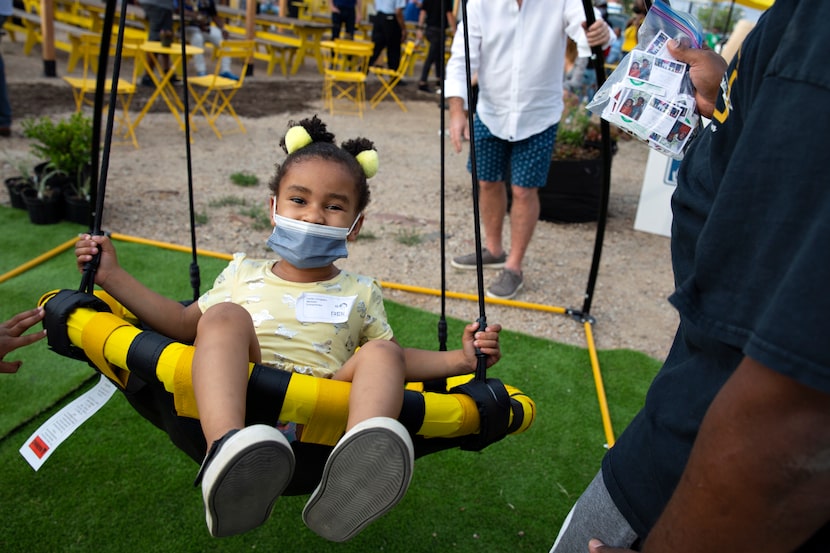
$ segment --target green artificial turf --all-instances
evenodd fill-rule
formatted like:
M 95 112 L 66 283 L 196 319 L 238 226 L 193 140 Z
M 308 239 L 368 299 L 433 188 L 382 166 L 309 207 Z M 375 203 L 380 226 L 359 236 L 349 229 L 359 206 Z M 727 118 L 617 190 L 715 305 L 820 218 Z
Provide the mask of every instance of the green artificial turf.
M 28 436 L 63 404 L 98 380 L 91 368 L 81 362 L 59 357 L 41 342 L 12 355 L 25 361 L 17 375 L 0 375 L 0 521 L 0 551 L 52 552 L 57 551 L 133 552 L 268 551 L 318 552 L 547 551 L 572 503 L 593 476 L 605 451 L 605 439 L 587 350 L 505 330 L 501 337 L 503 359 L 488 374 L 526 392 L 536 403 L 539 417 L 526 433 L 507 437 L 479 452 L 452 450 L 431 454 L 416 461 L 414 479 L 407 495 L 397 507 L 347 544 L 327 543 L 303 526 L 301 514 L 306 497 L 281 497 L 269 522 L 246 535 L 222 539 L 210 538 L 205 525 L 200 490 L 191 485 L 199 467 L 173 445 L 165 434 L 140 417 L 119 393 L 54 452 L 40 470 L 35 473 L 17 452 Z M 617 436 L 637 410 L 660 362 L 632 350 L 598 352 L 612 421 Z M 119 260 L 150 287 L 176 298 L 189 298 L 188 254 L 118 242 Z M 3 318 L 35 303 L 42 292 L 55 288 L 78 288 L 79 280 L 71 250 L 0 285 Z M 68 239 L 81 230 L 73 224 L 36 228 L 6 208 L 0 208 L 0 236 L 4 271 Z M 437 349 L 436 315 L 390 302 L 386 306 L 398 339 L 407 346 Z M 226 261 L 200 258 L 203 282 L 209 284 Z M 449 323 L 450 348 L 456 347 L 464 322 L 450 319 Z

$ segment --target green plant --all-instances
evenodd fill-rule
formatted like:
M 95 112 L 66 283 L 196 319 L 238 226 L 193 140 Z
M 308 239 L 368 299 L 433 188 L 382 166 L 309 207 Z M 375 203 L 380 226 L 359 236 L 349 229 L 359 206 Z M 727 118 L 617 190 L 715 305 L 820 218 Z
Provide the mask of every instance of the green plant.
M 375 240 L 379 237 L 375 233 L 370 230 L 366 230 L 365 228 L 360 231 L 357 237 L 356 241 L 366 241 Z
M 252 207 L 241 210 L 239 213 L 252 219 L 252 227 L 256 230 L 268 230 L 273 226 L 271 220 L 270 214 L 264 209 L 260 207 Z
M 91 162 L 92 140 L 92 119 L 80 113 L 76 113 L 68 118 L 56 122 L 46 116 L 35 119 L 29 118 L 22 122 L 24 136 L 33 140 L 30 146 L 33 154 L 47 160 L 47 171 L 37 184 L 39 195 L 49 186 L 49 180 L 58 173 L 68 177 L 73 193 L 81 197 L 88 198 L 91 181 L 88 169 Z
M 247 205 L 246 200 L 237 196 L 227 195 L 214 200 L 211 200 L 208 205 L 215 208 L 217 207 L 238 206 L 243 206 Z
M 259 178 L 255 175 L 244 171 L 242 172 L 235 172 L 230 175 L 231 182 L 235 184 L 242 187 L 249 187 L 256 186 L 259 182 Z
M 587 110 L 586 103 L 581 101 L 577 95 L 566 90 L 563 96 L 564 110 L 560 119 L 557 134 L 554 151 L 552 156 L 552 160 L 578 160 L 597 159 L 601 154 L 599 147 L 601 140 L 601 129 L 600 118 Z
M 413 229 L 403 228 L 396 233 L 395 239 L 398 243 L 409 246 L 420 245 L 423 241 L 423 236 L 417 231 Z

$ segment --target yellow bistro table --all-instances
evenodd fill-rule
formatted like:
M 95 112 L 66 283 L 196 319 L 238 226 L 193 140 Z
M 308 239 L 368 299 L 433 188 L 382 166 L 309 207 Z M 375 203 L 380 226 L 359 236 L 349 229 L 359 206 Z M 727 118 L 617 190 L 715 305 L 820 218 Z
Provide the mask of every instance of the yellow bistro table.
M 174 43 L 169 46 L 164 46 L 158 41 L 148 41 L 138 47 L 146 54 L 143 63 L 145 72 L 151 79 L 155 85 L 156 89 L 150 97 L 142 110 L 133 121 L 133 130 L 134 130 L 158 98 L 162 98 L 182 130 L 186 130 L 184 120 L 181 114 L 184 107 L 175 87 L 172 82 L 172 78 L 178 70 L 182 63 L 182 44 Z M 185 45 L 185 57 L 204 53 L 204 49 L 190 45 Z M 167 54 L 170 59 L 169 69 L 162 73 L 158 57 Z

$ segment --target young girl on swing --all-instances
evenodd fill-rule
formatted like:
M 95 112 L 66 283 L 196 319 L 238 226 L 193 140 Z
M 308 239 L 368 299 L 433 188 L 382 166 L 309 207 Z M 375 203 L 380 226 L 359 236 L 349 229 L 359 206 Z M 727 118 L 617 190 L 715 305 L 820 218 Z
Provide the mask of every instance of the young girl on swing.
M 112 243 L 106 237 L 83 235 L 75 249 L 79 268 L 102 253 L 94 281 L 149 325 L 168 337 L 195 345 L 191 376 L 202 428 L 209 448 L 199 473 L 208 527 L 214 537 L 239 534 L 263 524 L 269 517 L 274 504 L 293 476 L 294 458 L 287 432 L 267 425 L 244 426 L 249 361 L 285 370 L 351 382 L 346 432 L 328 457 L 320 482 L 305 506 L 302 517 L 307 526 L 326 539 L 345 542 L 402 500 L 412 476 L 414 454 L 409 432 L 396 419 L 402 407 L 405 380 L 421 381 L 474 372 L 477 362 L 476 349 L 487 355 L 488 367 L 500 358 L 498 335 L 502 326 L 495 324 L 479 331 L 477 322 L 465 327 L 460 351 L 431 351 L 403 348 L 395 341 L 386 317 L 380 288 L 375 279 L 339 270 L 333 261 L 347 256 L 346 242 L 356 240 L 370 196 L 367 181 L 377 170 L 377 154 L 371 141 L 364 138 L 347 141 L 340 148 L 317 116 L 291 127 L 281 143 L 288 156 L 270 181 L 273 231 L 267 242 L 281 259 L 253 259 L 238 253 L 198 302 L 185 307 L 146 288 L 119 266 Z

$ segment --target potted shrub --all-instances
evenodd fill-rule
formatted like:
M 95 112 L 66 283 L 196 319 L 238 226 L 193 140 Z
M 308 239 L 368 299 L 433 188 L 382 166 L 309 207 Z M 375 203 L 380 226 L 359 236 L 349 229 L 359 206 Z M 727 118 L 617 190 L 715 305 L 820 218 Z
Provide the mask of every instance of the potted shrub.
M 30 221 L 34 224 L 53 224 L 61 221 L 64 214 L 64 204 L 62 190 L 53 180 L 49 181 L 52 174 L 47 171 L 42 175 L 36 175 L 33 179 L 33 187 L 22 189 L 22 198 L 28 212 Z
M 71 219 L 84 225 L 88 223 L 90 208 L 90 170 L 92 143 L 92 120 L 80 113 L 75 113 L 67 119 L 56 122 L 46 116 L 36 119 L 28 119 L 23 122 L 24 137 L 32 139 L 31 148 L 32 153 L 46 161 L 35 167 L 35 187 L 38 199 L 42 201 L 62 195 L 70 204 L 69 213 L 74 214 Z
M 540 204 L 540 219 L 553 222 L 571 223 L 596 221 L 598 217 L 599 203 L 602 187 L 602 176 L 601 125 L 599 117 L 590 113 L 575 94 L 565 90 L 563 99 L 565 106 L 559 123 L 555 145 L 549 165 L 546 185 L 539 190 Z M 508 185 L 508 209 L 512 200 Z M 612 153 L 616 151 L 616 145 L 614 141 Z
M 587 110 L 584 103 L 573 93 L 566 91 L 563 96 L 565 107 L 559 124 L 555 146 L 548 172 L 547 185 L 539 191 L 541 207 L 540 219 L 558 222 L 585 222 L 597 220 L 602 186 L 602 170 L 601 131 L 600 118 Z
M 23 190 L 33 188 L 34 184 L 32 177 L 29 171 L 30 165 L 28 162 L 20 162 L 15 165 L 20 174 L 15 176 L 8 177 L 3 180 L 10 198 L 11 207 L 19 209 L 27 209 L 23 199 Z

